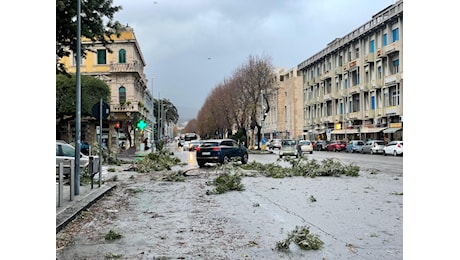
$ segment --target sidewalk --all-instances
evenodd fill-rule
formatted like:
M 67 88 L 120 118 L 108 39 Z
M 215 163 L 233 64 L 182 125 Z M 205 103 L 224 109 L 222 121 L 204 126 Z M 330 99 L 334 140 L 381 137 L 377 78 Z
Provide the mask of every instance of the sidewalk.
M 74 195 L 73 200 L 70 200 L 70 185 L 63 185 L 63 198 L 61 202 L 61 206 L 58 208 L 59 194 L 59 186 L 56 182 L 56 234 L 64 227 L 74 219 L 83 211 L 90 207 L 94 203 L 108 192 L 117 186 L 113 183 L 107 184 L 102 184 L 99 188 L 98 182 L 95 182 L 92 190 L 90 184 L 82 186 L 80 186 L 79 195 Z

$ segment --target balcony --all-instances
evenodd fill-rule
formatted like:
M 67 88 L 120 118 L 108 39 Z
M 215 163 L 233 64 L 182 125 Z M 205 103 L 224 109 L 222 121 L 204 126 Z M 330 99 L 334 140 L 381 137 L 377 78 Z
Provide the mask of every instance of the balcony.
M 393 106 L 389 107 L 386 107 L 385 110 L 385 114 L 388 115 L 392 115 L 399 114 L 398 111 L 398 107 L 400 106 Z
M 335 68 L 335 73 L 336 75 L 340 75 L 343 74 L 343 70 L 342 66 Z
M 135 62 L 131 63 L 114 63 L 110 64 L 110 73 L 127 73 L 136 72 L 140 75 L 143 76 L 143 70 L 141 66 L 140 66 L 138 62 Z
M 382 88 L 383 86 L 383 79 L 375 79 L 377 80 L 372 80 L 371 83 L 371 88 L 376 89 Z
M 360 89 L 359 85 L 356 85 L 349 88 L 349 93 L 351 94 L 360 92 Z
M 401 81 L 401 74 L 398 73 L 396 74 L 389 75 L 385 77 L 385 85 L 390 85 L 398 83 L 402 82 Z
M 365 55 L 364 60 L 366 63 L 374 62 L 375 60 L 374 56 L 375 57 L 374 53 L 370 53 L 367 55 Z
M 326 72 L 322 74 L 320 78 L 321 80 L 325 80 L 331 78 L 332 78 L 332 72 L 328 71 L 326 71 Z
M 327 101 L 332 99 L 332 94 L 328 93 L 330 94 L 325 94 L 324 97 L 324 101 Z
M 400 47 L 401 44 L 399 43 L 402 41 L 397 41 L 395 42 L 394 42 L 384 47 L 384 51 L 385 55 L 387 55 L 397 52 L 399 52 L 401 48 Z
M 356 59 L 348 63 L 348 70 L 353 70 L 357 68 L 361 65 L 359 59 Z

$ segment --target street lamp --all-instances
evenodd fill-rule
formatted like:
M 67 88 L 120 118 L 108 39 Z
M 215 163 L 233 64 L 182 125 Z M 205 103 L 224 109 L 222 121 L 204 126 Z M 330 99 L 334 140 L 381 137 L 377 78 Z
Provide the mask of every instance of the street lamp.
M 155 108 L 154 101 L 154 96 L 153 92 L 154 88 L 154 81 L 156 78 L 157 77 L 152 77 L 152 92 L 151 90 L 152 98 L 152 112 L 151 129 L 152 127 L 151 143 L 152 151 L 154 151 L 155 139 L 154 130 L 155 126 L 154 121 L 155 118 L 154 113 L 154 106 Z

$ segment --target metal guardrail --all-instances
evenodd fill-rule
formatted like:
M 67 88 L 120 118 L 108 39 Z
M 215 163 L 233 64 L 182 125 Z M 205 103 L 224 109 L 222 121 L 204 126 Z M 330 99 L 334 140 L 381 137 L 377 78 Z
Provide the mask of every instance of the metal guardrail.
M 58 171 L 58 207 L 61 207 L 62 205 L 64 194 L 64 163 L 60 162 L 58 166 L 59 170 Z M 70 192 L 70 201 L 73 201 L 75 193 L 74 188 L 75 183 L 74 185 L 75 180 L 74 175 L 75 174 L 74 167 L 74 159 L 70 159 L 72 160 L 69 160 L 70 164 Z
M 99 188 L 101 185 L 101 169 L 100 158 L 98 157 L 90 156 L 89 159 L 89 173 L 91 177 L 91 189 L 93 189 L 94 183 L 94 176 L 99 173 L 99 177 L 98 186 Z
M 59 164 L 57 167 L 58 169 L 57 175 L 58 183 L 58 207 L 61 207 L 64 199 L 64 166 L 69 167 L 70 171 L 69 182 L 70 180 L 70 201 L 74 201 L 75 191 L 75 168 L 74 159 L 70 159 L 69 164 L 61 162 Z M 99 178 L 98 187 L 101 187 L 101 165 L 99 157 L 89 156 L 89 165 L 88 167 L 91 178 L 91 189 L 93 189 L 94 183 L 94 177 L 97 173 Z

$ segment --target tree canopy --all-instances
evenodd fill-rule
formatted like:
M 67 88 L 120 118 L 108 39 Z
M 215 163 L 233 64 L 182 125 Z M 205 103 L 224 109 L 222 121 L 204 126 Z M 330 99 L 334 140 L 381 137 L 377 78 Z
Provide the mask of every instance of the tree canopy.
M 89 39 L 94 42 L 100 42 L 105 46 L 113 41 L 108 36 L 115 34 L 118 35 L 123 26 L 117 21 L 113 21 L 114 14 L 123 8 L 120 6 L 113 6 L 113 0 L 89 0 L 81 2 L 81 36 Z M 56 0 L 56 58 L 59 59 L 70 56 L 71 52 L 76 53 L 77 45 L 77 2 L 72 0 Z M 63 64 L 58 62 L 56 69 L 56 73 L 67 73 Z M 81 47 L 81 54 L 84 58 L 88 47 L 88 44 Z
M 71 77 L 60 74 L 56 76 L 56 119 L 65 119 L 63 118 L 74 119 L 76 114 L 76 76 L 71 74 Z M 110 94 L 110 88 L 105 82 L 92 76 L 85 75 L 81 75 L 81 116 L 92 116 L 92 106 L 100 101 L 101 97 L 104 102 L 109 102 Z

